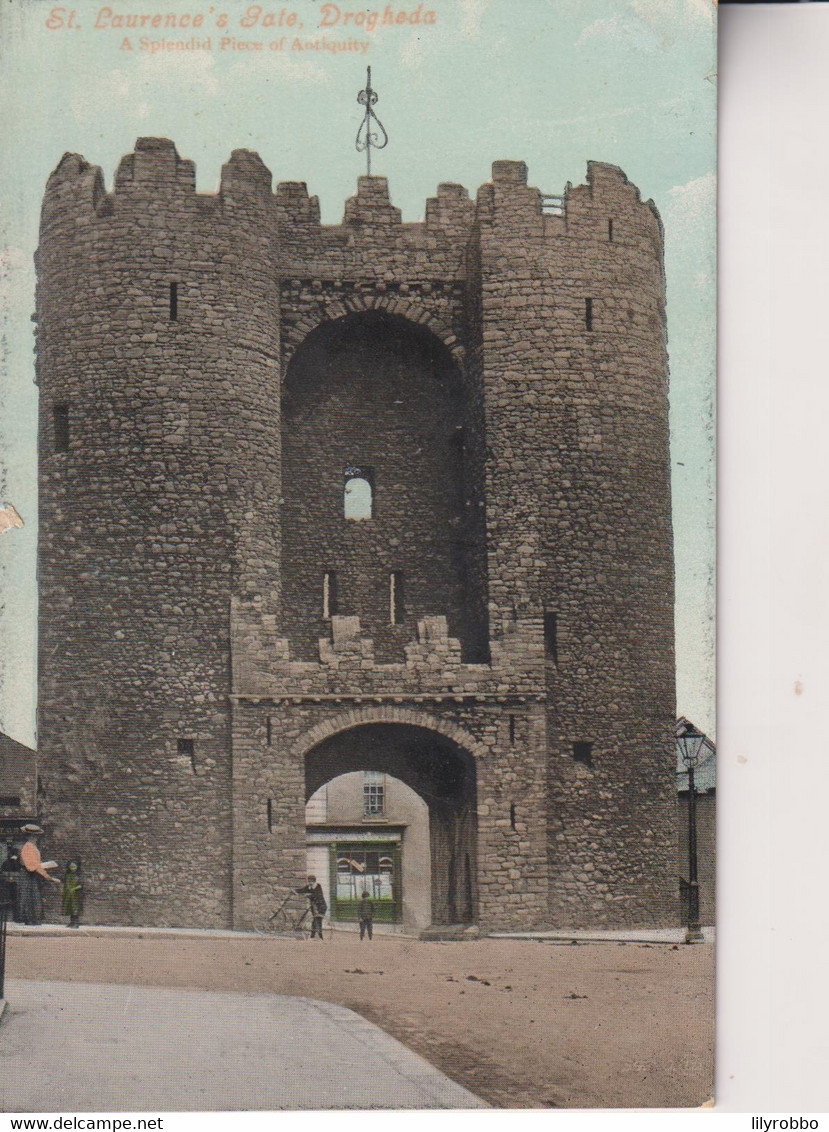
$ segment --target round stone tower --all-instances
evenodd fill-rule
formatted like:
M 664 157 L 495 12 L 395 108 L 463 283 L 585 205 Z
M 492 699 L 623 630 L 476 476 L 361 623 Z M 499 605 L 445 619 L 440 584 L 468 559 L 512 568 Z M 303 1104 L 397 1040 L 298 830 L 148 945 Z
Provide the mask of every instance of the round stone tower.
M 280 405 L 278 293 L 273 271 L 275 211 L 268 172 L 256 155 L 237 150 L 224 168 L 219 196 L 196 194 L 194 168 L 168 140 L 145 138 L 120 162 L 112 194 L 106 194 L 101 171 L 74 154 L 65 156 L 49 180 L 43 205 L 38 264 L 38 377 L 40 388 L 40 639 L 39 735 L 44 813 L 53 819 L 56 849 L 93 861 L 98 916 L 142 922 L 229 922 L 231 825 L 229 689 L 230 671 L 229 606 L 232 592 L 266 610 L 276 601 L 279 584 Z
M 196 194 L 193 166 L 165 139 L 140 139 L 106 191 L 100 170 L 66 154 L 46 186 L 38 256 L 38 378 L 40 386 L 40 806 L 54 855 L 85 859 L 90 915 L 98 921 L 248 927 L 262 923 L 305 871 L 307 798 L 342 773 L 391 774 L 428 804 L 432 919 L 504 928 L 613 926 L 676 923 L 673 594 L 662 229 L 655 210 L 613 165 L 589 164 L 587 183 L 553 198 L 529 186 L 523 162 L 498 161 L 474 202 L 460 185 L 440 184 L 422 223 L 403 224 L 382 177 L 362 177 L 339 225 L 321 226 L 318 203 L 301 182 L 277 185 L 256 154 L 234 151 L 215 195 Z M 384 861 L 406 854 L 405 830 L 397 830 Z M 317 831 L 330 841 L 335 886 L 338 830 Z

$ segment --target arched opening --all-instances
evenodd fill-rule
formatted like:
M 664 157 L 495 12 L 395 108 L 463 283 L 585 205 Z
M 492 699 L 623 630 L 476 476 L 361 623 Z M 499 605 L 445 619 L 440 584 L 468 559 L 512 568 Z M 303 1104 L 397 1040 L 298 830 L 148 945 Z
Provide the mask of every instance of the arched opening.
M 309 864 L 314 863 L 313 873 L 327 875 L 329 904 L 347 920 L 353 911 L 349 902 L 359 896 L 359 876 L 371 877 L 371 890 L 382 894 L 385 915 L 409 920 L 410 926 L 472 922 L 477 918 L 476 841 L 476 770 L 474 758 L 454 741 L 427 728 L 404 724 L 377 723 L 357 726 L 324 739 L 307 753 L 305 763 Z M 391 791 L 396 782 L 402 786 L 395 808 L 378 815 L 378 774 Z M 328 787 L 323 819 L 321 794 Z M 419 886 L 407 895 L 407 888 L 416 880 Z M 428 892 L 424 887 L 424 873 L 428 875 Z
M 378 662 L 402 661 L 419 617 L 445 614 L 451 635 L 461 638 L 466 660 L 486 660 L 487 635 L 482 497 L 482 448 L 465 445 L 470 407 L 462 373 L 448 348 L 427 328 L 383 311 L 370 310 L 323 323 L 310 333 L 293 355 L 285 377 L 282 402 L 282 628 L 297 659 L 318 660 L 318 640 L 330 631 L 320 615 L 318 580 L 323 569 L 337 571 L 339 614 L 360 617 L 362 634 L 373 638 Z M 390 611 L 389 576 L 406 577 L 406 618 Z
M 317 877 L 325 891 L 332 922 L 344 925 L 357 922 L 357 904 L 365 891 L 372 902 L 375 924 L 420 929 L 431 923 L 431 866 L 429 809 L 425 801 L 412 788 L 394 776 L 374 769 L 339 774 L 318 788 L 306 804 L 306 872 Z

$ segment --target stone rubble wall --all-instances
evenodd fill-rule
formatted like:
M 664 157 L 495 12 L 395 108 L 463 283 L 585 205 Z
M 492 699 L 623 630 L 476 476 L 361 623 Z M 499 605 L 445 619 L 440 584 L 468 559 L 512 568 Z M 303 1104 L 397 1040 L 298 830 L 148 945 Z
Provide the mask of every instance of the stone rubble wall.
M 164 924 L 251 924 L 269 904 L 277 880 L 304 872 L 304 737 L 340 720 L 451 718 L 475 746 L 478 787 L 478 895 L 483 924 L 675 923 L 675 798 L 673 794 L 673 605 L 662 236 L 659 218 L 618 169 L 592 162 L 586 186 L 566 189 L 562 215 L 548 215 L 521 162 L 499 162 L 474 202 L 460 185 L 440 185 L 421 224 L 403 224 L 382 177 L 361 178 L 340 225 L 321 226 L 318 202 L 301 182 L 276 186 L 256 153 L 234 151 L 215 195 L 196 193 L 194 167 L 166 139 L 140 139 L 106 192 L 101 171 L 67 154 L 47 184 L 37 260 L 41 526 L 39 727 L 43 809 L 56 855 L 84 857 L 93 919 Z M 456 364 L 464 391 L 469 468 L 470 622 L 448 626 L 449 609 L 418 610 L 397 663 L 389 664 L 356 620 L 319 635 L 318 656 L 298 660 L 282 605 L 282 390 L 291 360 L 317 326 L 366 310 L 401 316 L 432 333 Z M 461 639 L 483 628 L 487 664 L 466 662 Z M 68 404 L 70 450 L 56 452 L 53 409 Z M 558 658 L 544 657 L 544 610 L 558 613 Z M 572 743 L 593 742 L 593 767 L 573 761 Z M 262 747 L 266 698 L 271 699 L 271 745 Z M 170 284 L 177 284 L 178 318 L 170 319 Z M 521 800 L 515 830 L 507 808 Z M 269 799 L 272 828 L 262 833 Z

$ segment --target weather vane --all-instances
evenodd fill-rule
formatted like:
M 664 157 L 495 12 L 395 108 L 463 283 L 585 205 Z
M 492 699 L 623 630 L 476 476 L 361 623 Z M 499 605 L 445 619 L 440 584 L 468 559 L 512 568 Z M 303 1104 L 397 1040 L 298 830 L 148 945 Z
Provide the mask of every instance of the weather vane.
M 371 88 L 371 70 L 370 65 L 367 69 L 366 88 L 358 92 L 357 101 L 365 107 L 365 113 L 357 134 L 355 145 L 358 152 L 365 151 L 367 163 L 367 174 L 371 176 L 371 150 L 385 148 L 388 143 L 388 134 L 373 109 L 378 99 L 378 94 Z M 380 130 L 379 134 L 373 129 L 374 124 Z

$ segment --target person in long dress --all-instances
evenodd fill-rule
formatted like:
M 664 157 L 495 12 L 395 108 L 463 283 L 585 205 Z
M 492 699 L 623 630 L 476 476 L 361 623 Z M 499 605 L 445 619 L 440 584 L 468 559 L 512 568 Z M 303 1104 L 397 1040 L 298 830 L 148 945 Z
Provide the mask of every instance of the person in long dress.
M 21 831 L 28 836 L 20 849 L 19 856 L 21 867 L 18 881 L 21 919 L 25 925 L 36 925 L 41 923 L 43 917 L 39 878 L 44 878 L 60 886 L 60 880 L 50 875 L 43 865 L 40 852 L 33 837 L 43 832 L 41 827 L 34 825 L 25 825 Z

